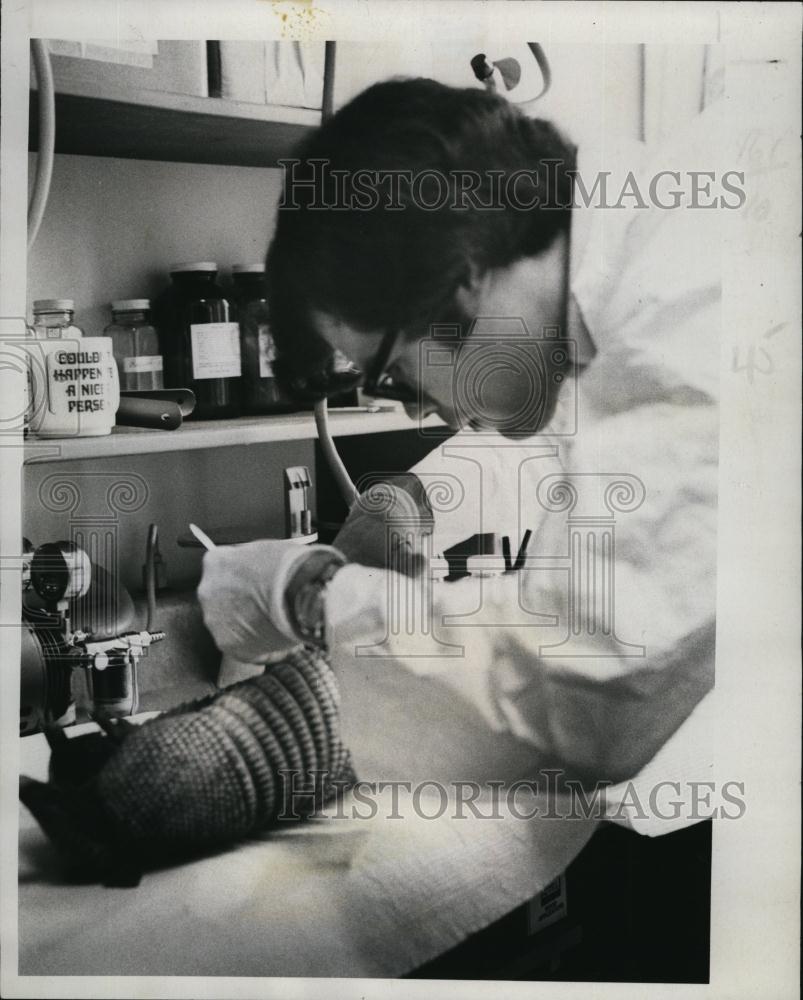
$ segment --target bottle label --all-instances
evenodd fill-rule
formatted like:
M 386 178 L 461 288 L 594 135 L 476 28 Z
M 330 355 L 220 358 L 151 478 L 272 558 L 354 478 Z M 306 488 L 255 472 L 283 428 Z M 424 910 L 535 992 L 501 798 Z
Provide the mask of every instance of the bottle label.
M 222 322 L 221 323 L 195 324 L 190 325 L 193 374 L 195 380 L 235 377 L 241 376 L 241 362 L 239 328 L 238 323 Z
M 276 351 L 274 342 L 267 325 L 260 324 L 258 332 L 259 374 L 261 378 L 272 378 L 274 375 L 273 363 L 276 356 Z
M 127 357 L 123 358 L 122 367 L 124 373 L 142 373 L 163 372 L 163 358 L 159 355 L 154 356 L 143 356 Z

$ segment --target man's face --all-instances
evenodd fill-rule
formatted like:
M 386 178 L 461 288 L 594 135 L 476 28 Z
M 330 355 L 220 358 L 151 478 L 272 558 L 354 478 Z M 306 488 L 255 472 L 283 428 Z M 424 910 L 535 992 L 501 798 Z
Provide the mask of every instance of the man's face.
M 463 424 L 455 406 L 451 371 L 446 367 L 427 364 L 420 347 L 420 339 L 426 336 L 426 331 L 422 331 L 421 337 L 399 334 L 384 370 L 394 381 L 414 391 L 418 402 L 404 402 L 404 409 L 414 419 L 436 413 L 452 428 L 457 429 Z M 316 327 L 332 348 L 340 351 L 362 371 L 369 370 L 380 345 L 383 331 L 362 332 L 326 313 L 315 311 L 313 316 Z
M 396 339 L 384 370 L 394 381 L 415 390 L 418 402 L 404 404 L 408 415 L 416 419 L 436 412 L 451 429 L 496 429 L 511 436 L 533 431 L 531 414 L 534 406 L 542 405 L 548 375 L 544 372 L 540 335 L 544 326 L 558 326 L 563 322 L 566 239 L 559 237 L 550 249 L 536 258 L 525 258 L 508 267 L 484 275 L 471 289 L 461 289 L 454 305 L 465 331 L 473 331 L 457 350 L 441 350 L 429 330 L 403 331 Z M 318 330 L 332 348 L 337 349 L 364 371 L 369 370 L 378 351 L 383 331 L 360 331 L 330 314 L 314 310 L 313 319 Z M 534 343 L 528 344 L 526 339 L 496 335 L 501 330 L 522 329 L 522 320 Z

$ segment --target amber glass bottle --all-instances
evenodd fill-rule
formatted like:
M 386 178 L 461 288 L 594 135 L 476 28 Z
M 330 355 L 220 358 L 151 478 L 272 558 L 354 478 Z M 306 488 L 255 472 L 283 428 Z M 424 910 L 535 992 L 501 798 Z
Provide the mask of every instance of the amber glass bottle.
M 244 412 L 250 414 L 264 414 L 290 411 L 298 406 L 280 386 L 274 374 L 275 349 L 269 326 L 265 271 L 263 263 L 236 265 L 232 266 L 233 296 L 239 322 L 242 363 L 242 404 Z
M 172 285 L 159 301 L 157 312 L 160 344 L 164 361 L 165 384 L 169 388 L 190 388 L 196 395 L 196 407 L 191 417 L 202 419 L 232 417 L 240 413 L 241 359 L 239 329 L 232 306 L 216 282 L 217 264 L 210 262 L 177 263 L 171 267 Z

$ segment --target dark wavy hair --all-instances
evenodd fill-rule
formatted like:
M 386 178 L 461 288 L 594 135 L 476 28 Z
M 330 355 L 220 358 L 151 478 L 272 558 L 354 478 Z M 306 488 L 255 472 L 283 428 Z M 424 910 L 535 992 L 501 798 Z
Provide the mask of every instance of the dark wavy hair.
M 279 375 L 286 378 L 325 369 L 331 352 L 312 324 L 310 308 L 330 313 L 357 329 L 380 332 L 391 326 L 412 335 L 423 335 L 430 323 L 448 318 L 458 286 L 468 283 L 470 274 L 508 265 L 525 256 L 535 256 L 550 246 L 559 231 L 568 230 L 575 150 L 548 121 L 529 118 L 503 97 L 478 88 L 456 89 L 429 79 L 392 79 L 370 87 L 342 108 L 303 143 L 292 166 L 286 165 L 284 196 L 267 259 L 271 326 L 280 360 Z M 406 185 L 399 185 L 399 203 L 392 208 L 386 196 L 369 208 L 321 208 L 355 196 L 353 179 L 357 171 L 408 171 L 425 179 L 416 199 Z M 421 196 L 431 205 L 437 203 L 434 180 L 424 177 L 428 170 L 451 179 L 456 171 L 473 173 L 481 179 L 474 196 L 482 208 L 450 197 L 445 205 L 430 210 L 421 206 Z M 537 178 L 527 197 L 538 205 L 526 211 L 506 198 L 498 201 L 499 181 L 520 171 L 537 171 Z M 296 186 L 291 178 L 311 178 L 317 168 L 318 189 Z

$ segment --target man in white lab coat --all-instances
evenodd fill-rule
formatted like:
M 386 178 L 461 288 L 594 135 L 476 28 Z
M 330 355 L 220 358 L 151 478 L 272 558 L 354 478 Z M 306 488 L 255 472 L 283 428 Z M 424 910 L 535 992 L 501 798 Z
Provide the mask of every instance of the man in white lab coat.
M 326 643 L 335 662 L 372 646 L 403 668 L 435 677 L 480 709 L 488 725 L 533 744 L 539 758 L 589 779 L 622 781 L 643 768 L 713 687 L 715 613 L 720 263 L 721 225 L 744 200 L 712 114 L 702 116 L 669 148 L 650 156 L 641 148 L 607 149 L 603 160 L 573 149 L 549 124 L 527 118 L 496 95 L 417 80 L 377 84 L 321 128 L 289 169 L 277 231 L 269 255 L 274 333 L 291 377 L 322 394 L 341 384 L 344 355 L 378 393 L 404 400 L 412 417 L 436 412 L 458 433 L 416 467 L 434 512 L 415 532 L 416 511 L 401 492 L 380 512 L 358 501 L 336 545 L 338 551 L 268 542 L 217 550 L 206 555 L 200 595 L 207 623 L 222 649 L 240 660 L 255 662 L 279 642 L 302 639 Z M 412 591 L 387 564 L 401 534 L 433 558 L 470 534 L 508 536 L 514 554 L 528 529 L 532 536 L 518 573 L 486 560 L 487 575 L 442 583 L 425 567 Z

